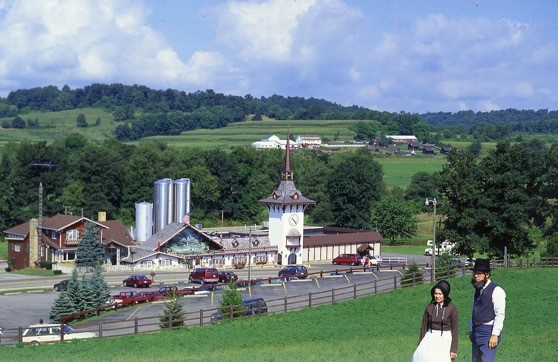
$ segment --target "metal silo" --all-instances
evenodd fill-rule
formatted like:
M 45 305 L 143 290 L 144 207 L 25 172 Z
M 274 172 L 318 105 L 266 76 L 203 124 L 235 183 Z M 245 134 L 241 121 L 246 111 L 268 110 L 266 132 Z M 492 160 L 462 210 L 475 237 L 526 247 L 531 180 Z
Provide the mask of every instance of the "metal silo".
M 172 179 L 163 179 L 157 180 L 154 184 L 154 233 L 155 233 L 161 230 L 167 225 L 169 224 L 172 219 L 172 183 Z
M 153 204 L 143 201 L 145 202 L 135 203 L 136 219 L 136 231 L 135 240 L 141 242 L 146 241 L 153 233 Z
M 190 180 L 187 178 L 182 178 L 174 181 L 174 216 L 173 221 L 180 223 L 184 222 L 183 217 L 190 214 Z

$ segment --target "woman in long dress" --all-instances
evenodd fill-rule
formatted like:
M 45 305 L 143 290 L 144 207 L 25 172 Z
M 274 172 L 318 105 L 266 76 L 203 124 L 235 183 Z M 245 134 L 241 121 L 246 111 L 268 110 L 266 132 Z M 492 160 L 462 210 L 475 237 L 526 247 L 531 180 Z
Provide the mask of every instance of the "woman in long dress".
M 455 305 L 451 301 L 449 295 L 451 288 L 450 284 L 444 280 L 440 280 L 431 290 L 432 301 L 426 306 L 423 316 L 419 344 L 413 356 L 412 361 L 417 362 L 451 361 L 457 357 L 458 337 L 458 311 Z

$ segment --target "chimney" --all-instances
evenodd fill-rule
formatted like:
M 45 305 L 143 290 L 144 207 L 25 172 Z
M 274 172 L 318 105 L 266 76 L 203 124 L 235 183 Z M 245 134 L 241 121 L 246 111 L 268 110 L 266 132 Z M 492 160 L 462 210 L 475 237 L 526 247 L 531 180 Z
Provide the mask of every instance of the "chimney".
M 35 267 L 35 262 L 39 260 L 39 242 L 38 231 L 39 233 L 38 226 L 38 219 L 34 218 L 29 220 L 29 226 L 29 263 L 28 267 Z
M 104 211 L 99 211 L 98 214 L 98 221 L 101 222 L 105 222 L 106 220 L 106 212 Z

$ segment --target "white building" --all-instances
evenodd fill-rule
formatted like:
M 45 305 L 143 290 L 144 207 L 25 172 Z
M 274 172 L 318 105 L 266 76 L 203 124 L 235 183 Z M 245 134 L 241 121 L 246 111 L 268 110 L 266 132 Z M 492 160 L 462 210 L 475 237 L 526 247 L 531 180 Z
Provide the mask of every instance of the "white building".
M 320 147 L 322 143 L 321 137 L 318 135 L 302 134 L 297 136 L 296 143 L 297 143 L 302 147 Z
M 252 147 L 256 149 L 286 149 L 287 141 L 288 140 L 283 140 L 279 139 L 276 135 L 271 135 L 273 136 L 267 136 L 263 138 L 259 141 L 252 143 Z M 289 145 L 292 148 L 296 148 L 298 147 L 298 143 L 297 143 Z
M 386 138 L 390 139 L 392 142 L 397 143 L 402 143 L 417 142 L 418 140 L 416 136 L 410 135 L 386 135 Z

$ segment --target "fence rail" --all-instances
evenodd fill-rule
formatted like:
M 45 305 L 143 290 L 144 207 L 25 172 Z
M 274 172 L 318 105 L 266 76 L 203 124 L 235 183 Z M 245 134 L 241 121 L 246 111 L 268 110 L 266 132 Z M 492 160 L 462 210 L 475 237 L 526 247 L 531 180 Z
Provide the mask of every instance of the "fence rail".
M 290 296 L 286 295 L 282 297 L 273 299 L 266 299 L 268 310 L 267 314 L 286 313 L 292 311 L 388 292 L 397 289 L 430 282 L 430 271 L 424 264 L 418 271 L 405 278 L 403 273 L 397 273 L 392 277 L 380 280 L 374 279 L 368 282 L 360 283 L 355 283 L 345 286 L 325 290 L 315 291 L 304 294 Z M 90 322 L 80 324 L 79 332 L 93 332 L 100 338 L 134 334 L 150 333 L 162 330 L 159 315 L 129 320 Z M 542 258 L 538 259 L 497 260 L 491 262 L 494 268 L 522 268 L 558 267 L 558 258 Z M 168 321 L 170 327 L 179 322 L 180 326 L 171 329 L 206 325 L 211 323 L 211 314 L 218 312 L 218 307 L 196 311 L 184 312 L 184 318 L 177 321 Z M 463 276 L 471 273 L 470 266 L 463 265 L 459 267 L 435 268 L 436 279 Z M 0 336 L 2 344 L 13 344 L 22 343 L 24 328 L 18 327 L 16 328 L 4 328 Z M 322 271 L 310 274 L 309 278 L 318 278 L 332 274 L 350 274 L 366 270 L 362 266 L 332 271 Z M 103 310 L 117 308 L 114 304 L 95 309 L 82 312 L 67 317 L 82 317 L 88 315 L 100 314 Z M 393 270 L 393 265 L 374 266 L 372 270 Z M 252 281 L 271 282 L 272 278 L 265 278 Z M 402 269 L 406 269 L 407 265 L 402 265 Z

